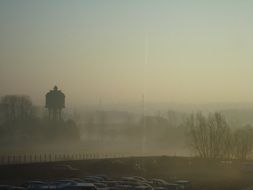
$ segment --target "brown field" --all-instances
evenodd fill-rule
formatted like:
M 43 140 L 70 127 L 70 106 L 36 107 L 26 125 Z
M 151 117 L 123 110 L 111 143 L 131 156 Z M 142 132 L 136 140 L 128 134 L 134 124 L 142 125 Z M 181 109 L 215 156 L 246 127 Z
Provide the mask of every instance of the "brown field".
M 37 180 L 48 181 L 65 178 L 76 177 L 82 177 L 88 175 L 104 174 L 113 179 L 123 176 L 142 176 L 148 179 L 151 178 L 159 178 L 174 182 L 175 179 L 186 179 L 191 181 L 194 190 L 239 190 L 253 185 L 253 168 L 252 171 L 249 163 L 237 162 L 226 162 L 201 160 L 196 158 L 174 157 L 169 157 L 164 156 L 160 157 L 148 157 L 126 158 L 91 160 L 77 161 L 70 161 L 46 163 L 23 164 L 17 165 L 10 165 L 0 166 L 0 184 L 13 184 L 18 185 L 28 180 Z M 67 164 L 80 170 L 77 171 L 60 171 L 55 169 L 54 166 Z

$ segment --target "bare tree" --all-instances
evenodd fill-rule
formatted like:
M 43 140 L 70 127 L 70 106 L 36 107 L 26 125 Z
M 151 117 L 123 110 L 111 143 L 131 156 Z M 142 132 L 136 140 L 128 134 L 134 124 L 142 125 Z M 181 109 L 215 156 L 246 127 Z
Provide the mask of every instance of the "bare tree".
M 209 131 L 208 129 L 209 134 L 210 158 L 216 159 L 217 158 L 223 158 L 227 156 L 228 152 L 227 152 L 230 148 L 231 135 L 230 134 L 230 129 L 224 117 L 219 113 L 213 113 L 215 114 L 210 114 L 208 118 L 208 125 Z
M 234 158 L 242 160 L 246 160 L 252 152 L 253 148 L 253 128 L 250 126 L 245 126 L 244 128 L 238 129 L 234 131 L 233 140 L 233 152 Z
M 190 140 L 190 144 L 192 148 L 197 154 L 199 156 L 203 158 L 215 159 L 227 157 L 228 153 L 227 151 L 230 145 L 230 129 L 224 117 L 219 113 L 210 114 L 207 118 L 201 113 L 196 114 L 192 114 L 187 120 L 186 124 L 189 130 Z
M 28 96 L 9 95 L 6 95 L 1 98 L 2 111 L 4 116 L 3 115 L 4 120 L 9 122 L 10 121 L 21 120 L 25 120 L 30 119 L 34 112 L 34 110 L 32 102 Z

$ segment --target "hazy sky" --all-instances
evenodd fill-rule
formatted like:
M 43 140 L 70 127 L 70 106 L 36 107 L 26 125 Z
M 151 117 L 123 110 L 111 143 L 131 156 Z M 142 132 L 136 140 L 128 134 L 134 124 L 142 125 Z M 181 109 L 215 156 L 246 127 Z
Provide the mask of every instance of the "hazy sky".
M 44 104 L 44 94 L 56 84 L 65 92 L 68 104 L 82 104 L 98 102 L 100 98 L 105 102 L 111 103 L 124 102 L 137 102 L 141 100 L 141 96 L 144 92 L 146 101 L 155 102 L 177 102 L 181 103 L 198 102 L 253 102 L 253 1 L 248 0 L 157 0 L 34 0 L 0 0 L 0 96 L 7 94 L 29 94 L 36 104 Z

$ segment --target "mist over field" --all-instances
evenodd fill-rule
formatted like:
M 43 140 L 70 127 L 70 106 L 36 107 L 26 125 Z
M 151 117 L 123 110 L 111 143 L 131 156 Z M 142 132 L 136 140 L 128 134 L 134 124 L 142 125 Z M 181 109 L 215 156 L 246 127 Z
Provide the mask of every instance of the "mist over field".
M 234 1 L 221 0 L 217 1 L 181 0 L 53 0 L 0 0 L 0 190 L 46 190 L 199 190 L 224 190 L 253 189 L 253 66 L 253 1 L 242 0 Z
M 23 132 L 15 137 L 6 137 L 1 139 L 1 153 L 13 153 L 20 154 L 30 152 L 52 152 L 57 153 L 88 152 L 101 154 L 110 153 L 116 153 L 142 155 L 159 155 L 182 156 L 189 156 L 194 155 L 189 144 L 190 138 L 189 130 L 185 123 L 188 117 L 193 113 L 201 112 L 206 115 L 216 111 L 222 113 L 226 119 L 232 130 L 240 129 L 246 126 L 253 126 L 253 118 L 252 120 L 253 109 L 250 104 L 236 103 L 190 104 L 170 104 L 160 103 L 160 104 L 140 102 L 141 103 L 123 104 L 113 105 L 105 104 L 81 106 L 77 107 L 67 107 L 63 112 L 64 121 L 73 120 L 78 129 L 79 133 L 78 138 L 73 140 L 68 141 L 64 135 L 61 139 L 55 140 L 51 138 L 47 139 L 28 138 Z M 38 118 L 42 120 L 47 119 L 48 115 L 47 111 L 44 107 L 35 105 L 35 112 Z M 1 124 L 4 125 L 4 115 L 1 113 Z

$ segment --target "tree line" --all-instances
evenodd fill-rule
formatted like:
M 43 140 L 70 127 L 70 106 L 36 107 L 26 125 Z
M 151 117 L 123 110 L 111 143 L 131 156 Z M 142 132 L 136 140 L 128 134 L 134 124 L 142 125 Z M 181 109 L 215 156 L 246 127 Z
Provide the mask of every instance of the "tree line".
M 235 159 L 244 160 L 248 159 L 251 155 L 253 150 L 253 128 L 249 125 L 242 128 L 236 129 L 231 129 L 224 116 L 220 113 L 211 113 L 207 116 L 206 116 L 200 112 L 195 114 L 191 114 L 186 120 L 186 128 L 187 128 L 190 141 L 190 146 L 196 155 L 202 158 L 209 159 Z
M 79 140 L 80 136 L 78 128 L 73 120 L 62 121 L 58 122 L 53 122 L 49 121 L 47 117 L 43 117 L 40 115 L 36 106 L 34 106 L 29 96 L 23 95 L 6 95 L 0 98 L 0 133 L 1 141 L 4 141 L 9 144 L 17 142 L 39 142 L 63 140 Z

